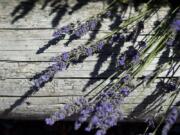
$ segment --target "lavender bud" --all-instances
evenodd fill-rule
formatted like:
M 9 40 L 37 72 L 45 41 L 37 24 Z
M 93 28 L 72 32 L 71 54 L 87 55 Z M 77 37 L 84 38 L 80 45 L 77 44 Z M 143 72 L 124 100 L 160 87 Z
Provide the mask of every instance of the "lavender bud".
M 121 82 L 127 84 L 125 83 L 129 83 L 128 82 L 132 77 L 131 78 L 130 74 L 128 74 L 122 78 L 121 81 Z
M 174 22 L 173 20 L 172 27 L 173 29 L 177 31 L 180 31 L 180 20 L 175 20 Z
M 120 57 L 118 61 L 118 66 L 124 66 L 125 64 L 126 56 L 124 55 Z
M 91 56 L 93 53 L 93 49 L 91 48 L 86 48 L 86 52 L 87 56 Z
M 58 30 L 54 32 L 52 36 L 55 37 L 59 37 L 65 34 L 69 34 L 72 29 L 73 28 L 69 25 L 65 26 L 64 26 L 58 29 L 56 29 Z
M 68 62 L 69 57 L 69 53 L 67 52 L 66 52 L 62 54 L 62 60 L 66 62 L 67 60 Z
M 45 121 L 47 125 L 52 125 L 56 122 L 54 120 L 50 118 L 46 118 Z
M 178 111 L 176 107 L 173 107 L 169 113 L 166 119 L 166 121 L 165 125 L 162 130 L 162 135 L 167 135 L 170 129 L 176 121 L 176 120 L 178 116 Z
M 103 47 L 105 43 L 103 42 L 105 41 L 99 41 L 97 44 L 97 50 L 100 51 Z
M 129 88 L 128 87 L 124 87 L 120 89 L 120 93 L 124 96 L 128 96 L 129 94 Z

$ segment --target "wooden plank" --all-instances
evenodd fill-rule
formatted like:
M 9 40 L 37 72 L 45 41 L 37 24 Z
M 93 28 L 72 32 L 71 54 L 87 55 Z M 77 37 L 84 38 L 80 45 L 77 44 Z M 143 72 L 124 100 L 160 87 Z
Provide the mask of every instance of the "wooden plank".
M 116 65 L 117 64 L 113 61 L 112 63 L 109 57 L 107 61 L 103 62 L 101 67 L 95 71 L 95 67 L 98 64 L 96 60 L 86 60 L 82 63 L 80 63 L 76 65 L 70 65 L 67 70 L 62 71 L 58 72 L 55 76 L 55 78 L 66 78 L 70 77 L 77 78 L 93 78 L 95 77 L 91 75 L 92 72 L 96 72 L 98 73 L 96 77 L 99 75 L 100 78 L 106 78 L 108 77 L 110 73 L 114 73 L 115 72 L 115 68 L 113 69 L 109 69 L 110 64 L 112 64 Z M 0 62 L 0 73 L 1 78 L 5 79 L 8 78 L 29 78 L 33 77 L 36 73 L 39 73 L 44 70 L 49 66 L 53 64 L 52 63 L 46 62 L 40 62 L 42 63 L 36 62 Z M 147 75 L 157 68 L 157 63 L 159 62 L 159 58 L 155 58 L 150 65 L 146 68 L 142 74 Z M 169 70 L 170 66 L 166 66 L 164 70 L 159 76 L 160 77 L 164 77 L 167 73 Z M 180 70 L 179 69 L 175 72 L 174 76 L 178 76 L 180 74 Z M 161 58 L 161 62 L 163 61 L 167 63 L 166 58 Z M 178 66 L 177 64 L 176 69 Z M 102 73 L 107 72 L 104 74 Z M 178 57 L 177 60 L 179 59 Z
M 85 95 L 88 93 L 99 84 L 103 81 L 105 80 L 103 79 L 94 79 L 90 80 L 95 82 L 91 85 L 87 87 L 85 91 L 83 91 L 83 89 L 87 83 L 88 83 L 89 79 L 72 79 L 68 78 L 70 79 L 53 79 L 52 81 L 48 83 L 42 88 L 37 92 L 35 94 L 29 95 L 32 96 L 39 97 L 39 96 L 43 97 L 59 96 L 71 96 L 75 95 L 80 96 Z M 5 80 L 0 80 L 0 96 L 4 96 L 2 97 L 9 96 L 22 96 L 28 91 L 30 91 L 30 87 L 32 86 L 32 82 L 27 79 L 7 79 Z M 141 96 L 148 95 L 154 90 L 157 84 L 157 83 L 161 80 L 157 79 L 149 86 L 146 90 L 144 84 L 141 84 L 136 92 L 134 92 L 132 96 L 136 97 L 134 96 L 138 95 Z M 92 95 L 94 94 L 92 93 L 91 93 Z M 139 83 L 141 82 L 136 82 Z M 7 84 L 12 84 L 10 85 Z

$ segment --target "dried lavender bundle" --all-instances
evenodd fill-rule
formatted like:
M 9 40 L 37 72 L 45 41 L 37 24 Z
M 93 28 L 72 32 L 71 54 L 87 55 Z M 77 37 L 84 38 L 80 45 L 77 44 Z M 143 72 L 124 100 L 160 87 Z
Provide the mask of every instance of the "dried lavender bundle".
M 119 73 L 117 77 L 121 79 L 112 84 L 113 86 L 106 89 L 102 89 L 99 95 L 97 94 L 95 98 L 88 100 L 88 103 L 81 106 L 82 103 L 80 104 L 78 109 L 70 109 L 71 111 L 65 115 L 67 111 L 59 110 L 60 115 L 58 119 L 57 114 L 52 115 L 51 117 L 46 119 L 46 123 L 52 125 L 55 121 L 63 119 L 67 116 L 69 116 L 75 113 L 79 113 L 79 117 L 75 123 L 75 129 L 79 129 L 84 122 L 88 121 L 88 127 L 84 130 L 89 131 L 93 129 L 98 129 L 95 135 L 104 135 L 109 128 L 116 125 L 118 121 L 124 118 L 122 111 L 118 108 L 122 103 L 124 97 L 128 96 L 132 89 L 128 86 L 128 82 L 132 80 L 138 73 L 142 71 L 144 67 L 148 65 L 151 61 L 162 49 L 165 45 L 166 40 L 171 34 L 168 28 L 160 32 L 166 33 L 166 34 L 155 40 L 151 37 L 147 42 L 143 40 L 138 43 L 138 48 L 132 47 L 134 46 L 129 47 L 127 51 L 120 55 L 118 62 L 118 66 L 122 67 L 127 70 L 122 71 L 126 75 L 122 77 L 122 74 Z M 89 47 L 82 46 L 77 49 L 72 50 L 71 52 L 65 53 L 63 55 L 53 58 L 53 61 L 57 63 L 53 64 L 55 65 L 62 61 L 68 63 L 73 60 L 77 60 L 83 56 L 87 57 L 92 55 L 97 52 L 100 51 L 105 44 L 112 44 L 116 42 L 118 43 L 123 40 L 125 40 L 125 37 L 119 33 L 119 28 L 118 30 L 107 36 L 102 40 L 96 44 Z M 144 52 L 148 51 L 157 41 L 157 44 L 149 56 L 144 56 Z M 76 36 L 83 36 L 83 31 L 81 30 L 77 30 Z M 136 20 L 133 19 L 125 23 L 124 27 L 129 25 Z M 138 65 L 143 57 L 144 59 L 143 64 Z M 144 15 L 135 17 L 135 19 L 139 19 Z M 155 34 L 159 33 L 160 30 L 158 29 Z M 140 32 L 135 28 L 136 33 Z M 133 41 L 136 36 L 137 35 L 133 36 Z M 54 73 L 58 71 L 57 68 Z M 87 32 L 86 28 L 84 31 Z M 75 108 L 77 108 L 74 103 Z M 143 25 L 138 24 L 141 26 Z M 159 27 L 162 28 L 164 27 Z

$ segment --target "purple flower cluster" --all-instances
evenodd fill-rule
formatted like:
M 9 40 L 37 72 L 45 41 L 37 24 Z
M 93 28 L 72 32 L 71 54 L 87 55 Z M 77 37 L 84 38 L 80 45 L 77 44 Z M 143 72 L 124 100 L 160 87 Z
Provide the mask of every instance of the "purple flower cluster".
M 123 119 L 123 117 L 122 113 L 118 107 L 117 108 L 118 104 L 112 104 L 115 103 L 110 100 L 108 100 L 104 101 L 104 100 L 101 102 L 97 105 L 96 105 L 95 109 L 95 113 L 91 119 L 87 128 L 89 129 L 98 128 L 98 132 L 97 130 L 96 135 L 104 135 L 109 128 L 116 125 L 118 121 L 119 120 Z
M 91 56 L 93 53 L 93 49 L 91 48 L 86 48 L 86 52 L 87 56 Z
M 97 19 L 93 19 L 88 21 L 87 21 L 83 24 L 80 25 L 80 27 L 79 25 L 77 29 L 73 31 L 73 34 L 77 36 L 77 37 L 81 37 L 87 33 L 87 32 L 95 29 L 98 23 Z
M 91 131 L 92 129 L 97 128 L 98 130 L 96 133 L 96 135 L 104 135 L 109 128 L 116 125 L 118 121 L 123 119 L 123 115 L 118 106 L 122 103 L 121 93 L 117 92 L 112 88 L 106 91 L 102 92 L 100 96 L 100 100 L 93 109 L 92 107 L 91 110 L 91 111 L 93 115 L 91 116 L 90 121 L 88 125 L 85 130 L 87 131 Z M 89 115 L 88 116 L 89 118 Z
M 52 36 L 56 38 L 56 37 L 60 37 L 65 34 L 69 34 L 73 31 L 74 27 L 74 24 L 69 24 L 69 25 L 61 27 L 62 28 L 56 29 L 58 30 L 54 32 Z
M 57 62 L 51 66 L 47 68 L 45 73 L 43 74 L 38 78 L 33 80 L 33 82 L 34 84 L 32 85 L 38 89 L 46 82 L 50 80 L 52 77 L 53 79 L 53 77 L 57 71 L 62 71 L 62 70 L 67 68 L 67 63 L 63 61 L 59 61 L 61 62 Z
M 166 121 L 161 133 L 163 134 L 161 135 L 168 135 L 168 133 L 170 129 L 176 121 L 176 120 L 178 117 L 178 113 L 179 113 L 176 107 L 173 107 L 169 113 L 166 119 Z
M 79 109 L 80 111 L 83 107 L 88 105 L 89 104 L 87 100 L 88 99 L 86 99 L 83 97 L 76 99 L 73 103 L 69 103 L 67 104 L 61 109 L 57 112 L 54 113 L 50 118 L 46 118 L 45 121 L 47 125 L 53 125 L 56 121 L 65 119 L 65 117 L 71 116 L 73 114 L 79 112 Z
M 102 50 L 103 46 L 104 48 L 105 42 L 103 41 L 99 41 L 97 44 L 97 51 L 98 51 Z
M 118 62 L 119 67 L 120 66 L 124 66 L 125 64 L 126 57 L 127 56 L 123 55 L 119 57 Z
M 99 23 L 98 19 L 94 19 L 94 18 L 90 20 L 89 20 L 82 24 L 81 25 L 79 21 L 79 25 L 78 23 L 77 28 L 74 27 L 76 26 L 72 23 L 68 25 L 62 27 L 58 29 L 53 33 L 53 37 L 56 39 L 57 38 L 64 38 L 66 34 L 67 34 L 73 37 L 74 39 L 74 37 L 78 37 L 78 38 L 83 36 L 84 35 L 88 32 L 95 29 L 98 23 Z
M 117 92 L 112 88 L 102 92 L 98 98 L 98 102 L 97 100 L 96 103 L 93 103 L 83 107 L 79 114 L 79 117 L 74 126 L 75 130 L 79 129 L 84 122 L 89 121 L 89 125 L 84 129 L 89 132 L 90 131 L 94 129 L 98 129 L 98 132 L 97 130 L 96 135 L 104 135 L 109 128 L 116 125 L 118 121 L 123 119 L 123 115 L 119 107 L 116 107 L 122 103 L 122 100 L 120 91 L 117 91 Z
M 74 129 L 77 130 L 78 130 L 83 123 L 86 122 L 91 115 L 91 114 L 94 110 L 94 106 L 93 105 L 89 105 L 84 107 L 83 108 L 80 113 L 79 116 L 78 120 L 75 122 Z
M 172 28 L 176 30 L 176 31 L 180 31 L 180 20 L 174 20 L 172 24 Z
M 126 84 L 131 80 L 129 79 L 133 79 L 132 78 L 130 74 L 126 74 L 121 80 L 122 83 Z
M 34 86 L 38 89 L 46 82 L 48 82 L 58 71 L 62 71 L 62 70 L 67 68 L 70 62 L 70 60 L 78 60 L 80 56 L 86 57 L 90 56 L 97 52 L 98 52 L 102 49 L 105 44 L 105 42 L 104 41 L 100 41 L 96 43 L 98 44 L 92 45 L 89 47 L 80 46 L 78 49 L 73 49 L 72 51 L 63 53 L 61 55 L 51 58 L 51 61 L 56 62 L 51 66 L 50 66 L 47 68 L 45 73 L 44 73 L 39 77 L 32 82 L 34 82 L 33 86 Z
M 124 97 L 128 96 L 130 91 L 129 88 L 130 87 L 125 86 L 127 87 L 124 87 L 120 88 L 120 92 Z

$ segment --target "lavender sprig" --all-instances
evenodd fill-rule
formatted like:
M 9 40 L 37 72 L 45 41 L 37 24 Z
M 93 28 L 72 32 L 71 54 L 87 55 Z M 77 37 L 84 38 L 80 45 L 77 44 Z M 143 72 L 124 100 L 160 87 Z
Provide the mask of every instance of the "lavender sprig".
M 176 120 L 178 117 L 178 113 L 179 113 L 176 107 L 173 107 L 169 113 L 166 119 L 166 121 L 161 133 L 161 135 L 168 135 L 168 133 L 171 128 L 176 121 Z
M 62 71 L 66 69 L 67 69 L 68 65 L 69 65 L 70 61 L 77 60 L 80 58 L 78 57 L 87 57 L 93 55 L 93 54 L 98 52 L 102 49 L 105 44 L 105 42 L 103 41 L 96 42 L 98 43 L 87 48 L 80 46 L 79 49 L 75 49 L 69 52 L 66 52 L 61 55 L 60 55 L 56 57 L 51 58 L 51 62 L 52 60 L 54 63 L 54 64 L 48 67 L 42 75 L 40 75 L 40 77 L 34 79 L 33 84 L 33 86 L 37 89 L 38 89 L 44 84 L 50 80 L 50 79 L 54 77 L 54 76 L 58 71 Z

